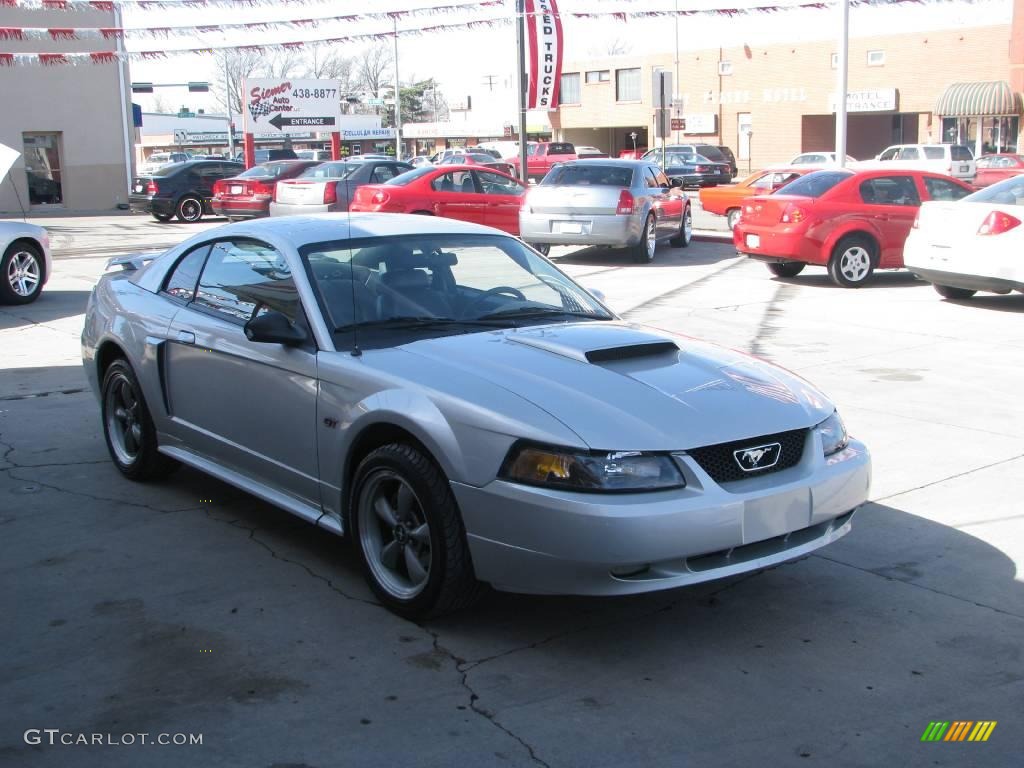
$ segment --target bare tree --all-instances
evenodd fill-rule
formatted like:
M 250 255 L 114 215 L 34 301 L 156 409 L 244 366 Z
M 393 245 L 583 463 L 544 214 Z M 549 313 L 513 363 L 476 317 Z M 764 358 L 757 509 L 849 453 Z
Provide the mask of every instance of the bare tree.
M 335 46 L 323 43 L 313 43 L 306 46 L 309 53 L 305 60 L 306 76 L 315 79 L 330 79 L 339 81 L 341 91 L 343 95 L 353 91 L 356 61 L 351 57 L 344 56 Z
M 617 37 L 613 39 L 592 47 L 587 51 L 593 56 L 599 57 L 608 56 L 619 56 L 629 54 L 632 50 L 632 44 L 627 40 Z
M 242 114 L 243 107 L 242 88 L 244 79 L 262 74 L 264 70 L 264 58 L 258 53 L 249 51 L 231 50 L 221 50 L 214 53 L 214 71 L 211 78 L 211 94 L 218 107 L 226 112 L 230 103 L 231 111 L 236 115 Z
M 166 98 L 164 94 L 160 93 L 153 94 L 151 105 L 152 111 L 159 114 L 169 114 L 171 111 Z
M 357 80 L 359 86 L 377 96 L 381 88 L 392 83 L 391 77 L 394 67 L 394 60 L 389 46 L 385 43 L 378 43 L 365 50 L 358 61 L 357 70 Z
M 295 50 L 282 50 L 273 52 L 264 57 L 260 74 L 270 78 L 288 78 L 296 76 L 304 64 L 302 55 Z

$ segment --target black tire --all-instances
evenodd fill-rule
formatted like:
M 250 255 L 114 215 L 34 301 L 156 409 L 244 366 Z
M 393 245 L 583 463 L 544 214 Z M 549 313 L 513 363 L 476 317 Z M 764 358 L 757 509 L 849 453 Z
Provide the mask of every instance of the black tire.
M 180 199 L 176 207 L 176 216 L 179 221 L 186 223 L 194 223 L 200 221 L 204 212 L 202 201 L 197 197 L 193 195 L 187 195 Z
M 176 461 L 159 453 L 156 430 L 138 380 L 131 366 L 124 358 L 112 362 L 104 374 L 101 391 L 101 410 L 104 436 L 112 461 L 121 473 L 130 480 L 144 482 L 163 478 L 179 465 Z M 116 387 L 129 387 L 136 403 L 126 427 L 125 421 L 117 416 L 119 393 L 114 391 Z M 115 422 L 121 425 L 126 434 L 136 424 L 138 429 L 133 440 L 138 447 L 133 456 L 125 455 L 126 440 L 120 440 L 122 450 L 118 450 L 119 437 L 111 432 L 115 428 Z
M 351 539 L 367 582 L 380 602 L 398 615 L 414 620 L 443 615 L 470 607 L 486 594 L 488 586 L 476 580 L 461 516 L 447 479 L 432 460 L 415 447 L 402 443 L 393 443 L 375 449 L 362 460 L 354 473 L 349 508 Z M 361 526 L 361 518 L 367 516 L 380 526 L 375 534 L 382 537 L 391 534 L 391 544 L 399 540 L 396 532 L 382 531 L 389 526 L 378 518 L 368 495 L 382 482 L 383 477 L 396 478 L 409 487 L 415 495 L 417 506 L 429 529 L 429 566 L 425 584 L 418 593 L 407 597 L 396 597 L 375 573 L 371 560 L 383 560 L 382 554 L 375 556 L 367 551 L 374 532 Z M 370 504 L 370 508 L 361 512 L 361 505 Z
M 975 296 L 976 290 L 933 284 L 933 287 L 938 294 L 944 298 L 954 300 L 964 300 Z
M 162 222 L 167 222 L 172 218 L 172 214 L 168 214 L 156 213 L 155 212 L 151 214 L 155 220 Z
M 741 215 L 741 209 L 737 208 L 733 208 L 726 211 L 727 224 L 730 231 L 733 231 Z
M 542 255 L 547 256 L 550 254 L 551 246 L 550 244 L 530 243 L 528 245 Z
M 22 240 L 13 243 L 6 249 L 0 262 L 0 303 L 21 305 L 33 302 L 40 296 L 45 278 L 45 263 L 41 250 L 35 244 Z
M 656 227 L 656 221 L 653 214 L 648 214 L 643 227 L 640 240 L 632 249 L 633 260 L 637 263 L 644 264 L 653 262 L 657 243 L 655 238 L 654 250 L 649 247 L 650 237 L 649 230 Z
M 675 248 L 684 248 L 688 247 L 692 239 L 692 210 L 690 205 L 686 203 L 679 231 L 675 237 L 670 239 L 670 245 Z
M 860 288 L 869 281 L 878 262 L 878 251 L 875 242 L 866 236 L 858 235 L 851 235 L 840 240 L 833 249 L 828 265 L 829 275 L 836 284 L 845 288 Z
M 781 263 L 775 262 L 766 264 L 769 271 L 775 276 L 785 278 L 791 278 L 796 276 L 801 273 L 806 265 L 801 262 L 783 262 Z

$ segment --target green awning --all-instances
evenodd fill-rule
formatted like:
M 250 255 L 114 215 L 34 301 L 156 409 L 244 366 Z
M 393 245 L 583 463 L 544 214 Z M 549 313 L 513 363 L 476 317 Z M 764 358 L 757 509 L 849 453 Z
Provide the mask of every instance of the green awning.
M 1007 82 L 1003 81 L 955 83 L 947 88 L 936 104 L 935 114 L 941 117 L 960 117 L 1018 115 L 1022 112 L 1021 94 L 1014 93 Z

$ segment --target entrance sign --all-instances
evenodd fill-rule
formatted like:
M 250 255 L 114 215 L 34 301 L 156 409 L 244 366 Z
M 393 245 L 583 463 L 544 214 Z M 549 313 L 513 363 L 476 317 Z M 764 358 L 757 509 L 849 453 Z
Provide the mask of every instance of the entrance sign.
M 293 134 L 295 129 L 304 132 L 317 129 L 336 130 L 341 116 L 341 101 L 340 82 L 335 80 L 296 79 L 286 78 L 250 78 L 243 82 L 245 133 L 266 133 Z

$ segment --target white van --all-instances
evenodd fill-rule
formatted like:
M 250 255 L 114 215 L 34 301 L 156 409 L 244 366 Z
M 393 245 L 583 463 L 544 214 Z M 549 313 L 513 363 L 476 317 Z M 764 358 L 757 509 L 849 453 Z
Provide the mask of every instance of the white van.
M 876 157 L 877 162 L 890 164 L 894 167 L 909 168 L 947 174 L 971 184 L 976 174 L 976 163 L 970 148 L 964 145 L 948 144 L 905 144 L 890 146 Z

